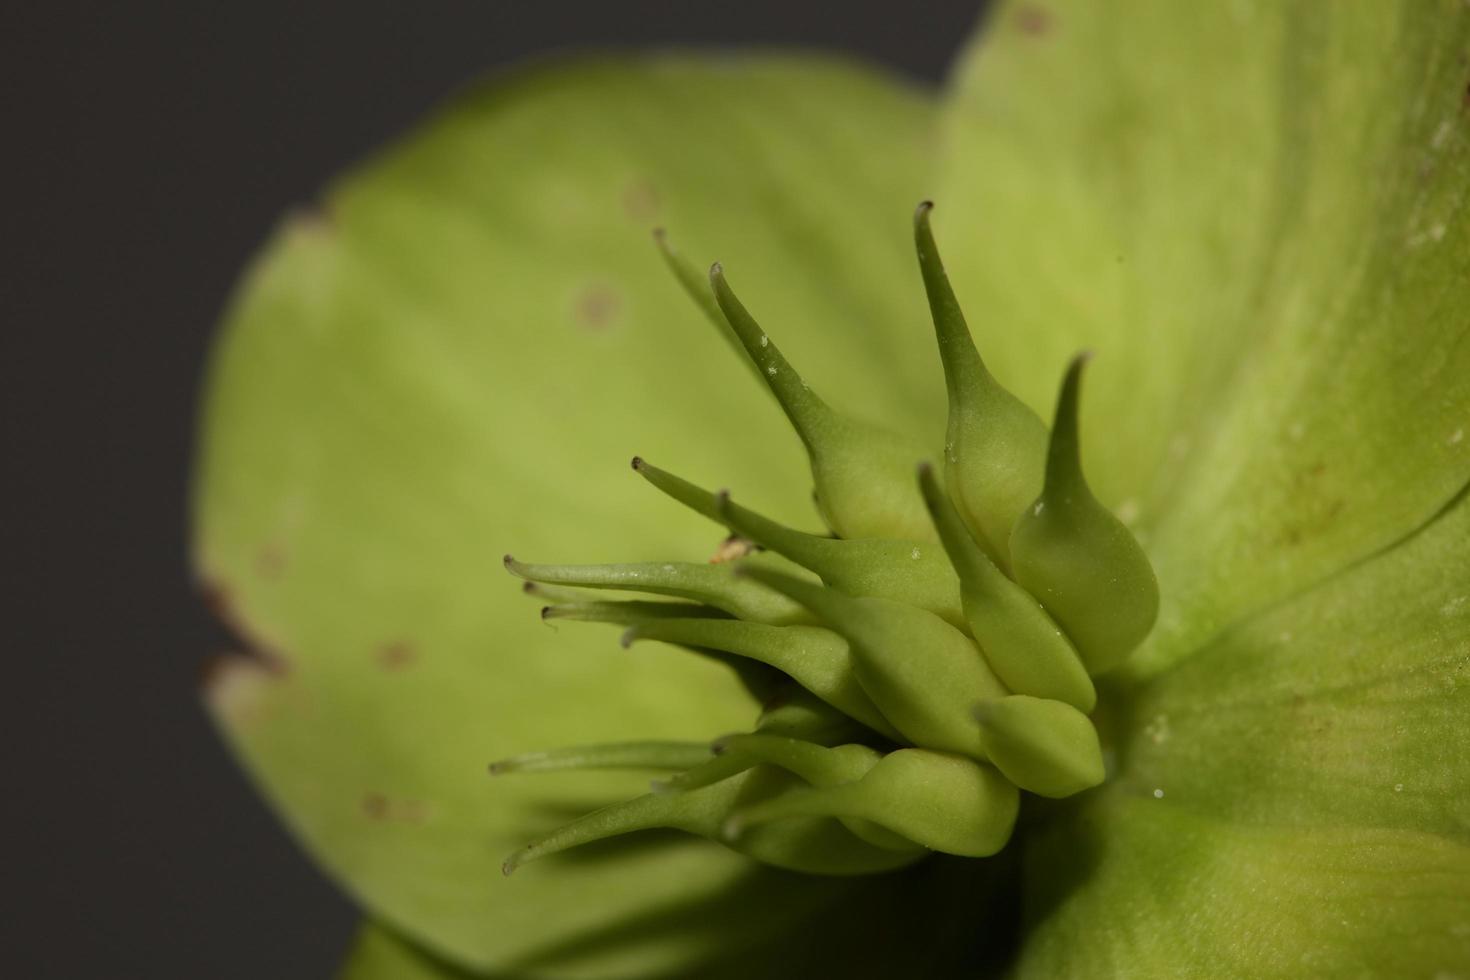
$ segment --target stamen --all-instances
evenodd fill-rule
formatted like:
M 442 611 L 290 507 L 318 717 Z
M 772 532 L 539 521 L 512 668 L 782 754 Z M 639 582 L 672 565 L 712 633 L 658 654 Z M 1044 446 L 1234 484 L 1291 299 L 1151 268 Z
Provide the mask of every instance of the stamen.
M 717 304 L 709 287 L 708 275 L 701 268 L 694 265 L 672 245 L 664 228 L 658 228 L 653 231 L 654 240 L 668 267 L 686 294 L 718 330 L 738 356 L 759 375 L 759 368 L 748 361 L 742 344 Z
M 835 786 L 792 791 L 755 805 L 741 808 L 724 823 L 725 838 L 739 840 L 750 828 L 767 822 L 805 815 L 868 820 L 926 848 L 962 856 L 985 857 L 1000 851 L 1012 832 L 1020 801 L 1017 788 L 992 767 L 962 757 L 920 749 L 904 749 L 886 755 L 860 780 Z
M 1063 629 L 1093 676 L 1120 664 L 1150 632 L 1158 612 L 1158 586 L 1149 560 L 1127 527 L 1094 497 L 1082 472 L 1078 419 L 1081 373 L 1090 356 L 1083 353 L 1072 360 L 1061 388 L 1047 458 L 1045 484 L 1040 496 L 1016 524 L 1010 541 L 1015 579 L 1037 598 Z
M 882 753 L 867 746 L 851 743 L 833 747 L 822 746 L 794 738 L 757 734 L 730 735 L 716 742 L 714 748 L 722 756 L 744 757 L 758 763 L 776 765 L 819 787 L 839 785 L 862 778 L 882 757 Z
M 570 602 L 543 607 L 541 616 L 545 619 L 560 619 L 628 626 L 662 619 L 728 619 L 728 614 L 718 609 L 687 602 L 630 601 L 614 601 Z
M 585 588 L 633 591 L 678 597 L 712 606 L 740 619 L 779 624 L 810 621 L 800 606 L 754 581 L 735 577 L 733 571 L 754 558 L 719 565 L 656 562 L 594 565 L 556 565 L 521 563 L 508 554 L 504 560 L 506 569 L 519 577 L 546 584 L 580 586 Z
M 635 624 L 623 634 L 624 647 L 643 639 L 718 650 L 754 660 L 780 670 L 817 697 L 865 725 L 892 738 L 899 737 L 857 682 L 847 641 L 829 629 L 807 626 L 776 626 L 725 619 L 669 619 Z
M 849 716 L 839 711 L 806 690 L 793 685 L 779 699 L 770 701 L 760 715 L 755 727 L 756 733 L 786 736 L 824 745 L 837 745 L 870 737 L 870 731 Z
M 942 491 L 929 463 L 919 465 L 920 488 L 948 557 L 959 577 L 964 612 L 972 633 L 991 668 L 1012 692 L 1062 700 L 1086 712 L 1093 708 L 1097 694 L 1081 660 L 1065 636 L 1034 598 L 1000 571 L 972 537 L 950 499 Z
M 1096 729 L 1087 717 L 1071 706 L 1059 701 L 1017 695 L 980 703 L 975 710 L 975 717 L 981 726 L 987 753 L 995 766 L 1020 788 L 1046 797 L 1063 798 L 1100 784 L 1105 779 L 1105 769 Z
M 798 531 L 733 502 L 726 490 L 714 494 L 635 456 L 632 467 L 664 493 L 690 509 L 817 574 L 827 584 L 849 595 L 883 597 L 927 609 L 962 629 L 966 624 L 961 610 L 959 583 L 951 566 L 928 541 L 906 541 L 882 539 L 845 540 Z
M 585 602 L 593 596 L 582 590 L 564 588 L 528 581 L 523 581 L 522 586 L 523 593 L 543 602 L 556 604 Z
M 1041 489 L 1046 429 L 1038 415 L 998 383 L 987 369 L 977 349 L 942 264 L 930 224 L 931 202 L 920 204 L 915 215 L 915 240 L 918 259 L 933 319 L 949 400 L 946 460 L 947 483 L 960 512 L 989 554 L 1002 566 L 1008 566 L 1009 536 L 1016 520 Z
M 588 843 L 638 831 L 662 828 L 674 829 L 720 841 L 720 830 L 729 814 L 739 805 L 768 801 L 793 790 L 794 777 L 767 768 L 741 774 L 698 790 L 676 794 L 649 794 L 595 811 L 560 828 L 511 855 L 501 867 L 507 876 L 523 864 Z M 745 836 L 740 842 L 721 842 L 763 863 L 807 873 L 840 875 L 867 874 L 890 870 L 912 862 L 921 854 L 891 851 L 862 841 L 839 822 L 827 820 L 787 821 Z
M 641 741 L 580 746 L 526 753 L 497 761 L 489 766 L 490 775 L 516 773 L 595 769 L 647 769 L 684 770 L 707 761 L 711 755 L 710 747 L 705 743 L 682 741 Z
M 714 786 L 703 791 L 674 795 L 658 795 L 648 794 L 602 808 L 570 822 L 509 856 L 502 865 L 503 874 L 508 876 L 526 863 L 585 844 L 643 830 L 663 828 L 676 829 L 713 839 L 724 815 L 736 798 L 732 787 Z
M 896 435 L 837 414 L 808 386 L 735 296 L 718 263 L 710 269 L 710 282 L 721 311 L 808 450 L 819 507 L 832 528 L 843 538 L 891 538 L 929 540 L 930 527 L 907 475 L 911 461 L 923 455 Z
M 795 531 L 734 503 L 726 491 L 716 496 L 716 509 L 723 523 L 737 532 L 815 572 L 828 585 L 850 596 L 884 598 L 925 609 L 961 628 L 966 626 L 961 606 L 959 581 L 952 566 L 944 560 L 929 541 L 908 541 L 871 538 L 854 540 L 827 538 Z
M 810 610 L 849 641 L 856 678 L 885 718 L 911 743 L 984 759 L 984 750 L 969 714 L 977 692 L 991 692 L 988 697 L 1000 697 L 1009 693 L 991 671 L 977 647 L 967 636 L 930 612 L 879 598 L 852 598 L 826 587 L 755 567 L 740 570 L 742 574 L 781 592 Z

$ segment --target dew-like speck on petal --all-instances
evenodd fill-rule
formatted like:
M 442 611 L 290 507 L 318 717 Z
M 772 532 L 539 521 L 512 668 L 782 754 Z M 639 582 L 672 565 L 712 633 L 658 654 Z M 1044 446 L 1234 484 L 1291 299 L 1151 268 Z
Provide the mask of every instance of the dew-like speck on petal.
M 769 344 L 769 340 L 768 335 L 762 334 L 760 338 L 760 346 L 765 349 Z
M 773 377 L 777 375 L 778 370 L 775 366 L 771 366 L 766 369 L 766 372 L 768 375 Z
M 921 558 L 921 553 L 919 548 L 916 547 L 912 550 L 910 555 L 911 559 L 917 560 Z
M 1395 793 L 1401 793 L 1404 788 L 1404 784 L 1400 783 L 1396 783 L 1393 788 Z
M 1164 790 L 1161 788 L 1155 788 L 1152 793 L 1153 797 L 1156 799 L 1162 799 L 1164 796 Z

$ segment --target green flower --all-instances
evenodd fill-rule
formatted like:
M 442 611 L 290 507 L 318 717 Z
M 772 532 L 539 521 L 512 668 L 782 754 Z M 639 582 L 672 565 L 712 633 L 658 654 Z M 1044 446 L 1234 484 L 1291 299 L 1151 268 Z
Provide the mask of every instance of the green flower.
M 297 835 L 371 918 L 346 977 L 966 975 L 997 967 L 1022 976 L 1451 976 L 1470 973 L 1470 228 L 1470 7 L 1459 0 L 1405 3 L 1053 2 L 1004 5 L 960 64 L 943 103 L 854 65 L 809 57 L 612 59 L 529 69 L 463 96 L 409 140 L 333 187 L 319 212 L 289 220 L 240 288 L 212 367 L 195 513 L 198 572 L 255 653 L 222 663 L 208 701 L 238 755 Z M 727 524 L 751 538 L 813 526 L 813 467 L 780 407 L 696 305 L 646 236 L 657 225 L 690 260 L 721 260 L 750 312 L 828 405 L 921 447 L 899 478 L 815 474 L 822 514 L 845 539 L 915 539 L 952 557 L 964 589 L 926 616 L 967 643 L 995 623 L 978 582 L 1017 582 L 1061 627 L 1088 670 L 1020 677 L 1030 661 L 994 666 L 1012 692 L 1048 683 L 1049 704 L 1085 703 L 1092 673 L 1108 776 L 1034 785 L 1064 800 L 1025 795 L 1010 843 L 994 857 L 904 854 L 903 869 L 848 876 L 798 873 L 688 834 L 648 831 L 573 849 L 503 878 L 506 855 L 597 808 L 645 793 L 650 773 L 613 768 L 485 777 L 485 763 L 533 750 L 640 741 L 641 762 L 701 766 L 711 737 L 752 730 L 760 675 L 670 645 L 710 646 L 710 622 L 635 617 L 631 651 L 572 609 L 545 623 L 499 568 L 502 551 L 559 563 L 704 562 Z M 1064 366 L 1091 349 L 1079 420 L 1085 481 L 1142 545 L 1160 588 L 1157 625 L 1121 667 L 1089 624 L 1151 620 L 1064 609 L 1097 575 L 1052 589 L 1047 578 L 1080 568 L 1051 524 L 1021 535 L 973 487 L 1025 502 L 1041 453 L 1030 411 L 1049 421 Z M 940 686 L 954 712 L 881 704 L 889 689 L 864 681 L 883 749 L 814 750 L 842 786 L 897 742 L 1034 783 L 1004 756 L 1045 749 L 1049 722 L 1002 746 L 1003 709 Z M 941 365 L 910 222 L 913 204 L 928 197 L 945 266 L 989 372 L 1029 410 L 975 395 L 973 419 L 1020 418 L 1003 440 L 947 402 L 969 391 L 951 345 Z M 755 569 L 739 586 L 787 592 L 815 617 L 812 637 L 855 620 L 852 595 Z M 867 847 L 901 846 L 883 834 L 899 793 L 872 805 L 843 790 L 838 830 Z M 792 747 L 768 736 L 723 741 L 726 757 L 771 759 Z M 659 468 L 626 469 L 634 453 L 735 497 L 702 497 Z M 911 476 L 920 457 L 942 462 L 948 494 Z M 871 526 L 841 502 L 895 500 Z M 715 815 L 758 822 L 763 813 L 722 803 Z M 673 507 L 648 481 L 704 508 Z M 1078 759 L 1076 738 L 1047 758 Z

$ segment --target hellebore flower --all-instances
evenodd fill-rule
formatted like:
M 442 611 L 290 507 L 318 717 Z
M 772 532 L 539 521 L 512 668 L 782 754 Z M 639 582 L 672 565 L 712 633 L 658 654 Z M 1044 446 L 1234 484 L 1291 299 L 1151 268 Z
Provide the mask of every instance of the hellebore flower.
M 228 740 L 295 834 L 370 916 L 346 977 L 953 976 L 1450 976 L 1470 973 L 1470 228 L 1470 7 L 1463 3 L 1051 2 L 1001 5 L 940 100 L 840 60 L 794 56 L 613 58 L 528 68 L 461 97 L 411 138 L 332 187 L 319 212 L 289 219 L 247 276 L 229 313 L 210 376 L 195 513 L 198 574 L 255 652 L 220 664 L 206 697 Z M 813 785 L 701 815 L 715 839 L 799 811 L 862 847 L 835 859 L 816 842 L 753 858 L 695 835 L 651 830 L 574 848 L 502 878 L 506 856 L 592 811 L 646 793 L 651 768 L 666 770 L 663 800 L 692 798 L 686 769 L 781 759 Z M 776 671 L 686 652 L 794 621 L 841 669 L 822 698 L 890 740 L 884 749 L 797 748 L 775 736 L 710 739 L 750 730 Z M 862 617 L 899 610 L 915 662 L 1006 621 L 977 575 L 1038 600 L 1087 669 L 1045 652 L 934 681 L 954 660 L 918 672 L 916 701 L 864 676 Z M 592 573 L 512 562 L 553 609 L 546 624 L 498 567 L 503 550 L 541 562 L 635 563 L 652 578 L 697 565 L 785 612 L 660 621 L 668 606 L 613 606 L 557 590 Z M 1076 434 L 1112 557 L 1045 550 L 1079 532 L 1065 521 L 1011 533 L 1013 501 L 1035 500 L 1060 377 L 1071 362 L 1051 453 L 1064 469 Z M 874 558 L 873 588 L 820 571 L 825 589 L 756 557 L 705 567 L 720 523 L 776 553 L 912 540 L 913 573 Z M 926 752 L 993 782 L 954 813 L 921 795 L 950 777 L 932 768 L 873 804 L 862 775 Z M 768 386 L 790 406 L 815 390 L 839 415 L 879 425 L 812 466 Z M 996 389 L 969 389 L 923 208 L 915 263 L 912 206 L 928 197 L 944 266 Z M 1033 700 L 1067 720 L 1004 742 Z M 737 285 L 707 291 L 693 263 L 718 258 Z M 631 651 L 579 617 L 631 623 Z M 1107 768 L 1045 766 L 1084 758 L 1095 726 Z M 503 767 L 560 770 L 487 779 L 487 761 Z M 954 391 L 973 396 L 969 422 L 945 406 Z M 786 706 L 828 721 L 828 708 L 796 696 Z M 1096 353 L 1075 408 L 1083 349 Z M 810 507 L 814 472 L 825 537 Z M 646 236 L 669 228 L 663 257 Z

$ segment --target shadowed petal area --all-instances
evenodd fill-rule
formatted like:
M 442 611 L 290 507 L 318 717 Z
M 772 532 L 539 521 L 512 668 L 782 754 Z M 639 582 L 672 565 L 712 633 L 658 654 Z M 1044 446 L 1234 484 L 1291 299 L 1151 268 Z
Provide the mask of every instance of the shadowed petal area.
M 1470 967 L 1470 583 L 1470 494 L 1463 494 L 1448 512 L 1406 542 L 1226 634 L 1140 691 L 1124 721 L 1118 778 L 1040 835 L 1028 851 L 1028 913 L 1033 920 L 1021 975 L 1174 976 L 1457 976 Z
M 1141 675 L 1163 669 L 1227 625 L 1398 541 L 1435 515 L 1470 478 L 1470 130 L 1466 109 L 1470 8 L 1458 0 L 1414 4 L 1212 3 L 1135 0 L 1101 6 L 1077 0 L 1023 0 L 1003 5 L 958 70 L 947 116 L 947 156 L 934 221 L 956 289 L 996 376 L 1036 407 L 1044 407 L 1057 366 L 1078 348 L 1098 351 L 1082 417 L 1088 471 L 1102 497 L 1138 526 L 1164 591 L 1159 627 L 1130 669 Z
M 942 416 L 942 389 L 926 343 L 904 344 L 895 322 L 922 323 L 923 299 L 906 239 L 931 117 L 926 97 L 865 70 L 817 59 L 718 58 L 607 61 L 523 71 L 461 96 L 414 137 L 331 188 L 318 214 L 289 221 L 247 277 L 228 315 L 211 372 L 196 497 L 196 568 L 230 618 L 271 661 L 233 660 L 215 674 L 208 700 L 235 751 L 305 845 L 367 910 L 439 957 L 474 968 L 566 977 L 668 973 L 801 922 L 845 893 L 842 882 L 765 871 L 717 845 L 652 833 L 543 863 L 504 881 L 500 863 L 511 851 L 586 810 L 645 791 L 650 773 L 557 773 L 489 778 L 486 763 L 525 751 L 633 739 L 702 740 L 751 726 L 757 709 L 733 674 L 706 660 L 651 646 L 622 654 L 612 637 L 546 625 L 500 565 L 505 550 L 544 561 L 705 559 L 719 538 L 699 517 L 674 511 L 626 467 L 635 450 L 723 479 L 769 511 L 810 521 L 805 459 L 777 409 L 670 275 L 648 235 L 655 224 L 702 264 L 717 253 L 750 282 L 749 299 L 834 398 L 861 392 L 858 408 L 899 429 Z M 739 928 L 659 931 L 649 916 L 711 910 L 736 886 L 745 900 Z M 840 335 L 842 358 L 818 359 Z

